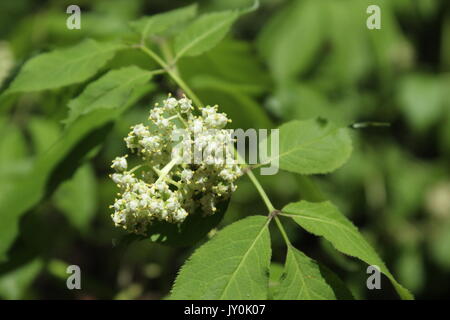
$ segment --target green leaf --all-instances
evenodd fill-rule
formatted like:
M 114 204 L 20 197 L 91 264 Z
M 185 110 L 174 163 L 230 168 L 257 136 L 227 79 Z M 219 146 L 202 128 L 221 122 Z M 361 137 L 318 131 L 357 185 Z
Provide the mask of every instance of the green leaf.
M 5 260 L 7 251 L 13 243 L 18 233 L 20 217 L 34 206 L 47 194 L 52 192 L 60 181 L 69 177 L 89 151 L 105 140 L 105 136 L 111 127 L 110 124 L 147 91 L 144 90 L 136 93 L 125 106 L 112 110 L 96 110 L 79 118 L 62 133 L 58 140 L 49 150 L 38 157 L 32 168 L 16 179 L 2 195 L 0 203 L 0 218 L 2 222 L 0 226 L 0 261 Z
M 11 119 L 2 116 L 0 119 L 0 181 L 3 181 L 0 185 L 0 202 L 4 201 L 8 197 L 8 193 L 13 187 L 14 182 L 20 177 L 24 175 L 29 171 L 32 164 L 32 160 L 28 153 L 27 142 L 25 137 L 18 126 Z M 0 219 L 1 217 L 1 211 L 0 213 Z M 1 233 L 0 235 L 0 241 L 1 239 Z
M 33 145 L 34 150 L 36 154 L 42 154 L 50 148 L 52 144 L 56 142 L 61 131 L 60 125 L 49 119 L 42 117 L 33 117 L 28 124 L 28 128 L 31 138 Z
M 329 202 L 313 203 L 302 201 L 299 202 L 289 204 L 282 209 L 283 215 L 291 217 L 298 224 L 306 230 L 318 236 L 322 236 L 333 244 L 335 248 L 345 254 L 358 258 L 370 265 L 376 265 L 390 280 L 402 299 L 413 299 L 412 294 L 398 283 L 375 251 L 359 232 L 357 228 L 343 215 L 339 211 L 336 207 Z
M 270 98 L 267 108 L 272 112 L 285 121 L 298 120 L 305 120 L 317 117 L 322 117 L 332 122 L 337 126 L 345 126 L 352 122 L 358 116 L 356 112 L 356 106 L 360 111 L 359 104 L 352 103 L 345 100 L 340 101 L 339 104 L 330 100 L 325 92 L 319 89 L 314 85 L 297 81 L 286 81 L 278 85 L 274 95 Z
M 136 21 L 130 22 L 130 26 L 135 30 L 141 34 L 142 39 L 146 39 L 150 35 L 161 33 L 165 31 L 171 27 L 175 25 L 186 21 L 192 18 L 196 15 L 197 11 L 197 5 L 193 4 L 185 7 L 162 13 L 150 16 L 143 17 Z
M 213 13 L 204 14 L 193 22 L 177 35 L 175 39 L 175 44 L 176 59 L 177 59 L 183 56 L 193 56 L 198 55 L 213 48 L 216 45 L 223 39 L 239 15 L 239 11 L 225 11 Z
M 55 193 L 53 199 L 57 208 L 62 211 L 72 225 L 82 232 L 86 232 L 90 222 L 96 211 L 97 203 L 95 174 L 91 166 L 87 164 L 78 169 L 75 173 L 72 179 L 67 181 L 62 184 Z
M 312 119 L 303 121 L 291 121 L 279 127 L 279 153 L 261 158 L 261 163 L 270 163 L 268 162 L 279 160 L 279 167 L 284 170 L 302 174 L 319 174 L 331 172 L 344 164 L 348 159 L 352 150 L 351 140 L 349 136 L 346 128 L 339 128 L 322 119 Z M 271 143 L 271 136 L 269 139 L 261 141 L 260 146 L 266 144 L 269 151 Z
M 280 285 L 280 282 L 284 271 L 284 267 L 281 263 L 272 262 L 270 266 L 269 285 L 269 286 L 268 300 L 274 300 L 274 297 L 279 289 Z
M 19 128 L 16 124 L 6 117 L 2 116 L 0 119 L 0 133 L 1 137 L 0 142 L 0 174 L 7 173 L 11 171 L 11 165 L 15 165 L 20 161 L 26 160 L 28 153 L 26 141 L 24 136 Z
M 76 120 L 79 116 L 93 111 L 93 110 L 105 108 L 110 109 L 115 109 L 125 104 L 133 92 L 145 85 L 152 78 L 152 73 L 134 66 L 130 66 L 115 70 L 110 71 L 106 74 L 94 82 L 90 83 L 80 95 L 69 102 L 69 115 L 65 122 L 69 124 Z
M 36 91 L 57 88 L 84 81 L 96 74 L 114 55 L 116 51 L 126 47 L 118 42 L 107 42 L 101 43 L 88 39 L 72 47 L 53 51 L 39 55 L 27 61 L 7 91 L 9 93 Z
M 231 299 L 235 300 L 246 299 L 266 299 L 268 295 L 268 282 L 271 251 L 268 227 L 269 220 L 263 216 L 251 216 L 234 223 L 223 229 L 208 242 L 198 249 L 194 253 L 184 265 L 176 279 L 170 299 Z
M 215 47 L 201 56 L 185 58 L 179 61 L 178 66 L 183 77 L 189 84 L 195 87 L 200 86 L 206 86 L 211 82 L 216 82 L 222 86 L 226 86 L 233 90 L 249 94 L 253 96 L 259 96 L 271 87 L 270 77 L 259 59 L 255 59 L 253 45 L 249 42 L 228 39 L 224 39 Z
M 282 10 L 266 23 L 260 34 L 258 41 L 258 46 L 262 56 L 266 59 L 273 75 L 279 80 L 294 76 L 299 73 L 307 71 L 317 57 L 325 38 L 325 33 L 324 14 L 326 14 L 322 1 L 308 0 L 304 1 L 292 1 Z
M 321 273 L 319 265 L 314 261 L 295 248 L 289 245 L 287 255 L 284 274 L 274 299 L 279 300 L 335 300 L 336 297 L 332 289 L 327 283 Z

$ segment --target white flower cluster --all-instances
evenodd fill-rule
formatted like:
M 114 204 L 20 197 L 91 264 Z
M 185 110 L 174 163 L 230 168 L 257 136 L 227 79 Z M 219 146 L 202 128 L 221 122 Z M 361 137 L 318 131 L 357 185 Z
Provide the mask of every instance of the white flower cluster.
M 182 223 L 189 214 L 201 211 L 205 216 L 215 214 L 217 203 L 227 199 L 236 188 L 234 183 L 242 174 L 240 165 L 235 162 L 225 161 L 233 155 L 231 132 L 224 128 L 229 121 L 225 113 L 217 113 L 217 106 L 200 108 L 201 114 L 195 115 L 191 100 L 185 97 L 178 99 L 169 96 L 160 108 L 157 104 L 150 112 L 149 125 L 139 124 L 133 126 L 125 141 L 128 148 L 138 155 L 141 163 L 132 169 L 128 169 L 127 155 L 114 159 L 111 166 L 116 172 L 110 176 L 120 189 L 119 197 L 112 206 L 114 210 L 112 218 L 116 226 L 120 226 L 133 233 L 145 234 L 149 226 L 155 221 L 166 221 L 170 223 Z M 201 150 L 200 155 L 207 154 L 206 158 L 199 161 L 182 161 L 180 150 L 193 150 Z M 184 135 L 181 149 L 177 149 L 172 139 L 175 130 L 183 129 Z M 216 150 L 223 150 L 222 154 Z

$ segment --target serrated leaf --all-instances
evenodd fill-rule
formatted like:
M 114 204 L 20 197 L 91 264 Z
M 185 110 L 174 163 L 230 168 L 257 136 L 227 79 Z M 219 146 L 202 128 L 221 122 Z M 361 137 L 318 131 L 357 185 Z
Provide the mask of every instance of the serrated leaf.
M 62 180 L 68 178 L 73 172 L 86 154 L 103 141 L 111 126 L 107 125 L 112 123 L 120 114 L 139 99 L 147 91 L 143 90 L 134 94 L 126 105 L 114 110 L 96 110 L 79 118 L 62 133 L 58 140 L 49 150 L 38 157 L 32 168 L 16 179 L 2 195 L 0 203 L 0 217 L 2 222 L 0 226 L 0 261 L 5 260 L 6 254 L 16 237 L 19 227 L 19 220 L 23 214 L 39 202 L 46 194 L 51 193 Z
M 184 265 L 176 279 L 170 299 L 231 299 L 235 300 L 244 299 L 266 299 L 268 295 L 268 281 L 271 251 L 268 224 L 269 220 L 263 216 L 251 216 L 229 225 L 222 230 L 209 241 L 198 249 L 194 253 Z
M 92 39 L 88 39 L 72 47 L 53 51 L 39 55 L 27 61 L 6 92 L 11 93 L 35 91 L 57 88 L 84 81 L 97 73 L 114 55 L 116 51 L 126 47 L 118 42 L 108 42 L 100 43 Z
M 125 104 L 134 91 L 140 88 L 148 82 L 152 76 L 151 72 L 139 68 L 135 66 L 132 66 L 110 71 L 99 79 L 89 84 L 79 96 L 69 102 L 69 114 L 65 124 L 70 124 L 81 115 L 95 110 L 104 108 L 113 109 L 117 108 Z
M 322 274 L 318 264 L 314 261 L 295 248 L 289 245 L 287 255 L 284 274 L 277 292 L 274 299 L 279 300 L 335 300 L 336 297 L 332 289 L 327 283 Z
M 150 16 L 143 17 L 136 21 L 130 22 L 130 26 L 135 30 L 141 34 L 142 39 L 146 39 L 150 35 L 161 33 L 165 31 L 171 27 L 175 25 L 186 21 L 192 18 L 196 15 L 197 11 L 197 5 L 193 4 L 185 7 L 162 13 Z
M 201 54 L 206 51 L 209 50 L 219 43 L 225 36 L 239 15 L 239 11 L 225 11 L 213 13 L 205 14 L 201 16 L 189 25 L 176 36 L 174 47 L 175 45 L 176 59 L 177 59 L 183 56 L 193 56 Z
M 290 217 L 299 225 L 306 230 L 318 236 L 322 236 L 333 244 L 335 248 L 345 254 L 358 258 L 370 265 L 376 265 L 390 280 L 400 296 L 404 299 L 413 299 L 412 294 L 398 283 L 375 251 L 359 232 L 357 228 L 343 215 L 339 211 L 336 207 L 329 202 L 312 203 L 305 201 L 289 204 L 282 209 L 283 215 Z
M 339 128 L 324 120 L 320 119 L 312 119 L 301 121 L 291 121 L 279 127 L 279 153 L 261 159 L 261 163 L 268 163 L 274 161 L 279 160 L 279 167 L 284 170 L 302 174 L 319 174 L 331 172 L 344 164 L 350 156 L 352 149 L 351 141 L 346 128 Z M 270 151 L 271 140 L 270 136 L 268 140 L 262 140 L 260 145 L 265 144 Z

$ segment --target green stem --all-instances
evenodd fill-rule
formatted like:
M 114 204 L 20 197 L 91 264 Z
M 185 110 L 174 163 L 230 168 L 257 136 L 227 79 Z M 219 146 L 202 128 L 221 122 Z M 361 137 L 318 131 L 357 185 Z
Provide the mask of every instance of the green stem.
M 168 72 L 169 67 L 161 57 L 152 50 L 143 45 L 140 45 L 137 47 L 149 56 L 154 60 L 164 69 Z
M 270 213 L 276 210 L 275 209 L 266 193 L 258 180 L 255 176 L 251 170 L 247 171 L 247 174 L 259 193 L 265 204 L 268 209 L 269 213 Z
M 181 77 L 178 76 L 175 72 L 171 71 L 170 70 L 169 74 L 172 78 L 182 89 L 187 95 L 187 96 L 191 98 L 198 107 L 202 107 L 204 106 L 200 99 L 197 96 L 184 81 Z
M 170 76 L 180 87 L 186 94 L 187 96 L 191 98 L 198 107 L 203 107 L 203 105 L 201 101 L 184 81 L 181 77 L 179 77 L 173 69 L 160 57 L 155 52 L 148 48 L 144 46 L 140 45 L 139 48 L 157 62 L 160 66 L 166 70 L 166 71 Z
M 160 174 L 158 178 L 155 183 L 155 184 L 163 180 L 166 176 L 171 170 L 178 162 L 178 160 L 177 158 L 173 158 L 160 172 Z
M 163 56 L 171 68 L 173 68 L 175 74 L 179 75 L 178 69 L 174 60 L 174 57 L 171 50 L 170 46 L 166 40 L 167 39 L 162 38 L 160 39 L 159 39 L 158 43 Z
M 150 71 L 150 72 L 152 75 L 156 75 L 163 74 L 167 72 L 165 69 L 158 69 L 154 70 Z
M 128 172 L 131 173 L 132 173 L 137 170 L 144 166 L 143 164 L 139 165 L 138 165 L 133 168 Z

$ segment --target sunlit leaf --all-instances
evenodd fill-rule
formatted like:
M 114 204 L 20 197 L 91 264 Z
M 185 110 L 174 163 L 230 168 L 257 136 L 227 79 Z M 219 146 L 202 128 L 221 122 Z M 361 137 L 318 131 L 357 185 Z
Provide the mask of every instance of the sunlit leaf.
M 268 280 L 271 251 L 267 217 L 261 216 L 251 216 L 227 226 L 200 248 L 196 250 L 182 268 L 176 280 L 172 290 L 171 299 L 262 299 L 266 299 L 268 294 Z

